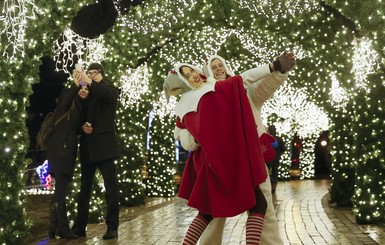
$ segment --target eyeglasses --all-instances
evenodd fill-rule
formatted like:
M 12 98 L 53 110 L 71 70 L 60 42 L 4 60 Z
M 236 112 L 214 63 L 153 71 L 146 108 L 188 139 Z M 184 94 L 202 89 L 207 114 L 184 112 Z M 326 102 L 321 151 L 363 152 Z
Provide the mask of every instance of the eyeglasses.
M 98 71 L 88 71 L 87 74 L 89 76 L 95 76 L 101 73 Z

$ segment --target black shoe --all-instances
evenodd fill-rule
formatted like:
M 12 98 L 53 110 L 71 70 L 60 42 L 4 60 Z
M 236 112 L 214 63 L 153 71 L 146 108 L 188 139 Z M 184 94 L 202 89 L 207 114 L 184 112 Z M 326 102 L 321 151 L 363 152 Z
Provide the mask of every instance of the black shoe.
M 105 240 L 117 238 L 118 236 L 118 232 L 115 230 L 107 230 L 107 232 L 103 235 L 103 239 Z
M 77 239 L 80 237 L 76 234 L 68 227 L 69 228 L 67 228 L 63 230 L 58 230 L 56 231 L 56 235 L 60 237 L 60 238 L 69 239 Z
M 56 235 L 62 238 L 69 239 L 76 239 L 80 237 L 74 233 L 69 227 L 69 225 L 66 208 L 66 204 L 65 202 L 63 203 L 54 203 L 53 205 L 55 209 L 56 218 L 57 220 L 56 231 Z M 48 234 L 51 235 L 53 234 Z
M 53 200 L 50 205 L 50 223 L 48 235 L 49 238 L 52 239 L 56 238 L 55 234 L 56 232 L 57 224 L 56 209 L 56 205 L 55 207 Z
M 75 227 L 71 227 L 73 228 L 71 229 L 73 232 L 74 233 L 80 237 L 86 237 L 86 232 L 85 230 L 81 230 Z

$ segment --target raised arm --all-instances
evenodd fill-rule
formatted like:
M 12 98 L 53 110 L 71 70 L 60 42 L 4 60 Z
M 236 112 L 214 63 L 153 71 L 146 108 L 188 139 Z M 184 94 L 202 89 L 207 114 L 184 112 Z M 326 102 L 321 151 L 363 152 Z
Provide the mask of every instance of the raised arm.
M 258 81 L 274 72 L 280 71 L 278 72 L 283 73 L 285 73 L 289 71 L 294 67 L 296 63 L 295 61 L 294 54 L 291 52 L 286 52 L 288 53 L 283 53 L 283 54 L 276 58 L 276 60 L 271 63 L 267 65 L 263 65 L 259 67 L 253 68 L 242 73 L 241 75 L 243 79 L 245 85 L 248 86 Z

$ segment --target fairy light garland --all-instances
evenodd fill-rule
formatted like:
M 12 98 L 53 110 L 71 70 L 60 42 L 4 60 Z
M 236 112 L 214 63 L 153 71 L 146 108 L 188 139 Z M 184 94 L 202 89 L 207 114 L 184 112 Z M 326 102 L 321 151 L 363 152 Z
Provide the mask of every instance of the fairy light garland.
M 367 79 L 368 75 L 374 73 L 379 67 L 378 56 L 377 52 L 372 49 L 372 41 L 367 38 L 363 38 L 359 39 L 354 39 L 353 42 L 354 50 L 354 54 L 352 59 L 353 63 L 352 72 L 355 76 L 356 88 L 362 88 L 366 90 L 370 91 L 370 87 Z
M 171 116 L 169 117 L 175 118 L 175 107 L 177 103 L 177 98 L 174 96 L 170 97 L 168 102 L 165 95 L 163 92 L 159 95 L 159 100 L 154 102 L 154 115 L 160 116 L 158 117 L 163 120 L 166 116 Z
M 30 21 L 32 21 L 36 18 L 36 14 L 42 12 L 35 4 L 35 0 L 5 0 L 3 5 L 3 9 L 0 17 L 0 21 L 4 23 L 4 27 L 0 33 L 0 38 L 2 39 L 4 34 L 7 41 L 6 47 L 2 47 L 3 51 L 2 55 L 9 59 L 13 60 L 17 58 L 18 54 L 23 58 L 25 55 L 26 29 Z
M 265 104 L 262 108 L 262 117 L 266 126 L 269 115 L 276 114 L 279 119 L 274 124 L 279 134 L 285 141 L 286 145 L 290 145 L 290 142 L 296 132 L 302 139 L 302 151 L 300 157 L 300 166 L 302 170 L 301 178 L 309 178 L 314 177 L 314 167 L 313 169 L 314 158 L 313 147 L 318 135 L 321 131 L 326 130 L 330 127 L 328 115 L 318 106 L 311 102 L 310 101 L 304 89 L 295 89 L 289 85 L 291 81 L 289 79 Z M 288 178 L 289 173 L 288 169 L 291 163 L 290 158 L 289 151 L 286 151 L 282 157 L 282 162 L 287 163 L 281 166 L 281 177 Z
M 260 0 L 260 1 L 239 0 L 239 4 L 241 8 L 245 8 L 257 13 L 258 15 L 262 15 L 268 18 L 276 19 L 281 17 L 282 18 L 291 18 L 310 11 L 319 9 L 319 2 L 315 0 L 306 0 L 298 1 L 300 0 L 279 1 L 277 2 Z
M 158 31 L 165 28 L 169 28 L 180 20 L 175 17 L 178 16 L 186 16 L 185 10 L 191 10 L 196 4 L 198 0 L 178 0 L 152 1 L 143 3 L 140 8 L 136 8 L 134 14 L 125 16 L 123 16 L 120 9 L 118 0 L 114 0 L 114 4 L 117 11 L 121 20 L 120 24 L 142 34 L 150 34 Z M 180 6 L 180 8 L 173 8 L 173 6 Z M 172 9 L 174 11 L 166 11 Z
M 121 86 L 121 93 L 120 100 L 124 107 L 128 107 L 133 104 L 140 102 L 141 96 L 148 92 L 149 88 L 148 89 L 149 79 L 147 64 L 146 63 L 141 66 L 135 69 L 130 69 L 132 68 L 127 69 L 125 75 L 122 76 L 120 80 Z
M 105 58 L 105 56 L 108 51 L 104 44 L 104 39 L 103 35 L 93 39 L 86 38 L 79 35 L 67 27 L 63 30 L 62 38 L 55 41 L 55 45 L 53 48 L 54 55 L 54 59 L 56 62 L 56 70 L 58 71 L 62 70 L 66 73 L 70 74 L 68 69 L 74 65 L 74 59 L 77 59 L 78 62 L 82 64 L 88 64 L 94 62 L 101 63 Z
M 332 85 L 330 90 L 331 100 L 331 104 L 334 106 L 332 107 L 341 108 L 345 107 L 349 100 L 349 96 L 346 90 L 340 86 L 340 84 L 336 76 L 336 74 L 334 71 L 331 75 Z

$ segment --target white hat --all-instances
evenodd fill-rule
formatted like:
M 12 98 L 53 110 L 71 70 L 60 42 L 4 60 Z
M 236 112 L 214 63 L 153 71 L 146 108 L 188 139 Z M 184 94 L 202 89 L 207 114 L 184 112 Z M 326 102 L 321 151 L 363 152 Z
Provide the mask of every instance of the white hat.
M 180 63 L 175 66 L 175 70 L 180 79 L 190 88 L 194 90 L 196 88 L 192 86 L 184 76 L 180 73 L 180 69 L 182 66 L 186 66 L 189 67 L 197 72 L 202 75 L 204 74 L 202 70 L 198 67 L 187 63 Z
M 213 73 L 210 65 L 213 60 L 215 59 L 219 59 L 222 63 L 225 69 L 227 75 L 231 77 L 236 75 L 234 73 L 230 68 L 229 68 L 224 58 L 218 55 L 213 55 L 208 58 L 206 63 L 204 64 L 203 69 L 204 75 L 208 77 L 214 77 L 214 75 Z
M 176 96 L 180 94 L 184 93 L 193 89 L 195 89 L 184 77 L 180 72 L 180 67 L 185 66 L 187 66 L 193 69 L 199 73 L 203 75 L 203 71 L 198 67 L 190 64 L 184 63 L 178 63 L 174 68 L 169 71 L 167 76 L 163 84 L 163 89 L 166 95 L 166 98 L 168 102 L 170 96 Z

